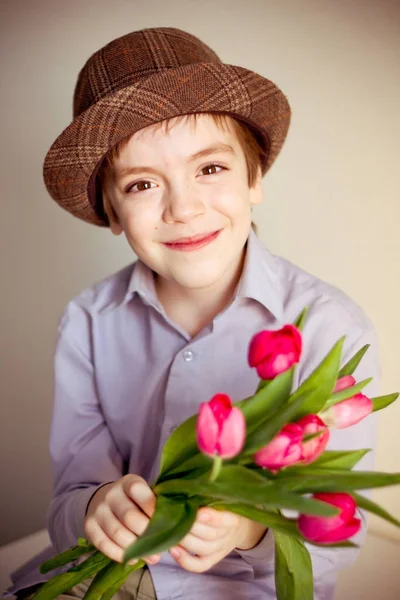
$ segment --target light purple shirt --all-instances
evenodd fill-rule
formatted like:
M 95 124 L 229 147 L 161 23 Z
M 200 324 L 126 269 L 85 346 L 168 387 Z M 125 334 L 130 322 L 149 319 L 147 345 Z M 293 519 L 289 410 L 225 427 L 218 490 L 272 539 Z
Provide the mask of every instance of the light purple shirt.
M 54 547 L 47 550 L 16 576 L 17 580 L 10 593 L 49 577 L 32 571 L 32 565 L 75 544 L 78 536 L 84 536 L 83 525 L 87 504 L 98 487 L 133 472 L 152 482 L 157 475 L 161 450 L 169 435 L 177 425 L 197 411 L 200 403 L 209 400 L 216 392 L 225 392 L 237 401 L 254 393 L 258 382 L 256 372 L 247 365 L 247 349 L 251 336 L 263 329 L 277 329 L 294 320 L 306 305 L 310 309 L 303 333 L 304 348 L 294 388 L 306 378 L 341 336 L 346 335 L 343 363 L 365 343 L 372 345 L 355 373 L 357 380 L 374 377 L 364 392 L 371 397 L 379 395 L 380 372 L 374 328 L 362 309 L 337 288 L 318 279 L 285 259 L 271 254 L 251 231 L 243 272 L 232 301 L 209 325 L 193 338 L 166 315 L 156 296 L 152 271 L 139 261 L 86 290 L 69 303 L 60 321 L 55 356 L 55 394 L 50 446 L 54 477 L 54 491 L 48 514 L 48 529 Z M 209 571 L 202 574 L 194 574 L 179 567 L 168 553 L 163 553 L 161 563 L 150 567 L 158 600 L 223 600 L 266 600 L 275 598 L 273 533 L 269 530 L 257 547 L 247 551 L 234 551 Z M 323 548 L 307 545 L 312 557 L 316 600 L 333 600 L 337 572 L 353 563 L 359 550 L 350 548 Z M 345 450 L 376 447 L 376 414 L 347 429 L 332 430 L 328 449 Z M 374 469 L 374 451 L 365 455 L 356 468 L 366 470 Z M 364 525 L 353 541 L 361 545 L 365 535 L 365 514 L 361 512 Z

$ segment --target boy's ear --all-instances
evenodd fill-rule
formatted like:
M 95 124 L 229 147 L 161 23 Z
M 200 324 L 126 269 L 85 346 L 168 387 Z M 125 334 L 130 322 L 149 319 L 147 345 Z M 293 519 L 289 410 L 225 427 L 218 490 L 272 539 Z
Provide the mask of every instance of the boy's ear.
M 122 233 L 123 229 L 121 225 L 117 222 L 113 220 L 113 219 L 109 217 L 109 221 L 111 232 L 115 235 L 119 235 Z
M 255 205 L 261 204 L 264 198 L 263 195 L 262 180 L 262 176 L 261 169 L 262 168 L 258 167 L 257 172 L 257 176 L 255 181 L 253 185 L 250 189 L 250 204 Z
M 111 232 L 115 235 L 119 235 L 122 233 L 123 229 L 119 222 L 111 201 L 105 189 L 103 187 L 102 194 L 104 210 L 108 218 Z

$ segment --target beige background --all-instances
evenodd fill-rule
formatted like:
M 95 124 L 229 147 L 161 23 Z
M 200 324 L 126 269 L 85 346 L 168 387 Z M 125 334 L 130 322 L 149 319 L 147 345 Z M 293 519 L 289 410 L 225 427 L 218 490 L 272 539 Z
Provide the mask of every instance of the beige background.
M 255 213 L 260 236 L 270 249 L 340 287 L 364 308 L 375 324 L 380 342 L 384 393 L 400 390 L 399 360 L 400 254 L 399 230 L 400 86 L 400 3 L 395 0 L 284 0 L 157 1 L 51 0 L 2 1 L 0 41 L 2 148 L 1 173 L 1 274 L 0 374 L 2 410 L 1 423 L 1 545 L 42 528 L 51 490 L 51 476 L 47 447 L 52 401 L 52 355 L 57 323 L 67 301 L 88 285 L 129 263 L 134 258 L 125 242 L 104 231 L 80 222 L 58 208 L 46 193 L 41 177 L 42 161 L 49 146 L 71 119 L 72 94 L 77 74 L 89 55 L 107 42 L 131 30 L 154 26 L 176 26 L 191 32 L 210 44 L 225 62 L 251 68 L 279 83 L 294 108 L 290 135 L 278 161 L 264 180 L 266 201 Z M 400 402 L 381 413 L 377 468 L 386 471 L 400 471 Z M 400 487 L 377 491 L 373 497 L 400 518 Z M 371 519 L 371 529 L 380 534 L 400 541 L 400 531 L 378 519 Z

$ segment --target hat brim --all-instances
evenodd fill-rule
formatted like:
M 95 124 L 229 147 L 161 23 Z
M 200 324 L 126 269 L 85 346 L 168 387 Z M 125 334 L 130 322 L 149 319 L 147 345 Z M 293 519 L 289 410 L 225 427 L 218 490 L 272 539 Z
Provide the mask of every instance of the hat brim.
M 123 138 L 154 123 L 185 114 L 198 113 L 221 113 L 228 114 L 246 123 L 256 131 L 265 151 L 265 162 L 263 166 L 263 175 L 268 170 L 279 153 L 286 137 L 290 121 L 290 106 L 285 96 L 273 82 L 250 70 L 238 66 L 209 62 L 185 65 L 154 74 L 101 99 L 76 118 L 61 134 L 52 145 L 45 158 L 43 169 L 44 182 L 51 197 L 63 208 L 84 221 L 106 227 L 108 222 L 96 210 L 89 197 L 88 188 L 91 176 L 108 150 Z

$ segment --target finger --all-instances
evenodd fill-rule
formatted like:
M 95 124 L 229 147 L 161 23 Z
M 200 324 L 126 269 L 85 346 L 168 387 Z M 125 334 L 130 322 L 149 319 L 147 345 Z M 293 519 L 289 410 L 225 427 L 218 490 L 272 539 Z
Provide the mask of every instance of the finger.
M 194 556 L 179 546 L 170 549 L 169 552 L 177 563 L 179 565 L 186 570 L 196 573 L 203 573 L 209 569 L 223 558 L 223 554 L 219 553 L 203 557 Z
M 107 506 L 103 506 L 101 511 L 97 516 L 97 523 L 107 538 L 122 550 L 122 556 L 128 547 L 136 541 L 138 536 L 134 534 L 121 523 Z M 160 554 L 156 554 L 142 558 L 148 563 L 155 564 L 160 560 L 161 556 Z M 137 560 L 132 561 L 128 564 L 136 564 Z M 147 516 L 142 515 L 144 519 L 148 522 Z M 122 558 L 119 560 L 122 562 Z
M 206 525 L 205 525 L 198 521 L 195 521 L 189 533 L 203 540 L 208 541 L 213 541 L 225 534 L 228 530 L 220 529 Z
M 201 557 L 206 556 L 213 554 L 222 550 L 224 543 L 226 537 L 220 538 L 213 541 L 206 541 L 199 538 L 189 533 L 183 539 L 179 544 L 178 549 L 182 548 L 191 553 L 197 555 Z
M 156 497 L 149 486 L 144 481 L 136 481 L 128 487 L 126 491 L 126 495 L 134 501 L 141 509 L 147 516 L 151 518 L 154 512 L 155 508 L 156 501 Z
M 131 532 L 138 536 L 143 534 L 149 523 L 149 519 L 132 500 L 127 498 L 121 501 L 121 499 L 117 502 L 111 503 L 109 507 L 117 519 Z
M 123 562 L 124 550 L 112 540 L 111 540 L 95 519 L 89 518 L 85 522 L 85 533 L 88 538 L 97 549 L 109 558 L 117 562 Z M 129 564 L 136 564 L 137 560 L 132 560 Z
M 219 529 L 229 529 L 237 525 L 238 521 L 238 515 L 227 511 L 221 511 L 214 509 L 210 507 L 204 507 L 199 509 L 196 520 L 200 523 L 205 524 L 210 527 L 213 527 Z
M 112 541 L 122 548 L 126 548 L 127 547 L 136 541 L 137 537 L 133 531 L 129 529 L 121 522 L 107 505 L 102 505 L 99 509 L 96 514 L 97 523 Z

